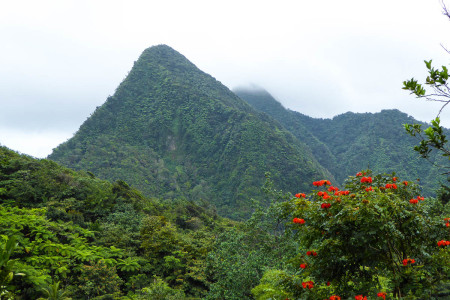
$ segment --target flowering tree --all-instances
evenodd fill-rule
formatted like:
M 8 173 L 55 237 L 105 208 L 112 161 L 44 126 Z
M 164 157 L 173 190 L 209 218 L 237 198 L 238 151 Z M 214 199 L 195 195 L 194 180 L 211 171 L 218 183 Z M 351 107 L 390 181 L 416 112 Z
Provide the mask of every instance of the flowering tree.
M 449 280 L 450 262 L 449 247 L 446 242 L 449 238 L 448 216 L 443 215 L 444 209 L 442 203 L 434 199 L 421 197 L 419 186 L 411 182 L 403 181 L 392 175 L 372 175 L 370 170 L 349 178 L 343 191 L 325 180 L 314 182 L 315 190 L 308 195 L 298 193 L 291 200 L 284 203 L 284 216 L 290 213 L 287 227 L 301 246 L 297 256 L 291 259 L 294 270 L 279 271 L 278 275 L 273 287 L 283 292 L 280 296 L 291 299 L 336 299 L 352 297 L 363 299 L 368 296 L 383 298 L 420 297 L 430 298 L 441 281 Z M 264 294 L 269 284 L 266 276 L 264 284 L 266 288 L 256 287 L 253 291 L 257 299 L 266 299 Z

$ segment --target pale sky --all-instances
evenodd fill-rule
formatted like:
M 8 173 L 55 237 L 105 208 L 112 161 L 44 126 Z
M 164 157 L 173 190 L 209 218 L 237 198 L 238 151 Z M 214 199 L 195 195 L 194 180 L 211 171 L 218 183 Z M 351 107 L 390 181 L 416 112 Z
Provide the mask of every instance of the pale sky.
M 266 89 L 286 107 L 313 117 L 328 118 L 347 112 L 378 112 L 383 109 L 398 109 L 422 121 L 428 121 L 435 117 L 440 105 L 416 99 L 401 89 L 403 81 L 412 77 L 423 80 L 426 74 L 423 59 L 433 59 L 437 67 L 448 64 L 450 55 L 441 48 L 440 43 L 450 48 L 450 21 L 443 15 L 439 0 L 383 0 L 261 1 L 232 0 L 222 1 L 206 0 L 108 1 L 22 0 L 6 1 L 0 0 L 0 143 L 14 150 L 37 157 L 45 157 L 58 145 L 71 137 L 96 107 L 102 105 L 127 74 L 144 49 L 153 45 L 167 44 L 185 56 L 198 67 L 230 88 L 255 84 Z M 449 108 L 441 116 L 446 127 L 450 127 L 450 113 Z

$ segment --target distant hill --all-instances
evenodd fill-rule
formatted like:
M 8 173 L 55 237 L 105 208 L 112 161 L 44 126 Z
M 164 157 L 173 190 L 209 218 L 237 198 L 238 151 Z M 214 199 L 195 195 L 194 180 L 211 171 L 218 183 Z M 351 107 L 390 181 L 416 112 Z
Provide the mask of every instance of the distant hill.
M 265 200 L 260 189 L 265 180 L 264 175 L 266 171 L 270 172 L 277 188 L 292 192 L 310 189 L 312 180 L 333 177 L 316 160 L 308 147 L 298 140 L 277 122 L 253 108 L 212 77 L 200 70 L 183 56 L 168 46 L 162 45 L 146 49 L 135 63 L 132 69 L 113 95 L 88 118 L 73 137 L 55 149 L 49 158 L 71 168 L 90 171 L 102 178 L 114 181 L 120 179 L 125 180 L 151 197 L 180 198 L 195 201 L 202 199 L 216 205 L 222 215 L 241 218 L 251 212 L 251 198 Z
M 285 108 L 266 91 L 262 89 L 249 89 L 241 88 L 234 91 L 239 97 L 246 101 L 256 109 L 265 113 L 279 122 L 302 142 L 308 145 L 318 161 L 333 174 L 336 179 L 341 183 L 350 175 L 354 175 L 358 171 L 369 168 L 376 172 L 397 173 L 400 177 L 412 180 L 420 179 L 426 193 L 430 195 L 434 194 L 439 186 L 439 182 L 446 180 L 433 165 L 420 157 L 412 148 L 418 143 L 416 139 L 406 134 L 402 124 L 411 123 L 421 123 L 406 114 L 396 110 L 384 110 L 379 113 L 353 113 L 349 112 L 330 119 L 324 119 L 312 118 L 303 114 Z M 433 156 L 432 160 L 439 159 Z

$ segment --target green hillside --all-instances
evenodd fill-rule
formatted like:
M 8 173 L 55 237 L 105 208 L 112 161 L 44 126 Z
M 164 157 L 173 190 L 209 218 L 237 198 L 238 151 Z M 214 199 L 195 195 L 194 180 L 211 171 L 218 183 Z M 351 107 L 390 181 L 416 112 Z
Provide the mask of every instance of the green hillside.
M 88 118 L 73 137 L 55 149 L 49 158 L 71 168 L 90 171 L 102 178 L 114 181 L 120 179 L 124 180 L 143 191 L 145 195 L 154 197 L 175 198 L 179 197 L 189 200 L 202 200 L 215 204 L 222 215 L 238 218 L 249 215 L 251 198 L 264 199 L 260 189 L 264 181 L 265 172 L 270 172 L 277 187 L 292 192 L 309 189 L 311 181 L 331 176 L 314 158 L 309 149 L 276 122 L 255 110 L 212 77 L 197 68 L 183 56 L 168 46 L 162 45 L 146 49 L 135 63 L 131 71 L 112 96 Z
M 0 147 L 0 259 L 0 299 L 36 299 L 44 295 L 43 290 L 57 282 L 61 283 L 60 288 L 74 299 L 92 299 L 97 296 L 110 295 L 109 299 L 116 299 L 127 294 L 135 295 L 134 299 L 151 299 L 142 288 L 165 288 L 165 292 L 200 297 L 206 294 L 211 283 L 208 277 L 207 255 L 213 249 L 218 235 L 237 224 L 219 217 L 211 206 L 205 203 L 201 206 L 184 200 L 162 201 L 147 198 L 123 181 L 111 182 L 99 179 L 83 171 L 77 172 L 61 166 L 52 161 L 34 159 L 24 155 L 20 155 L 4 147 Z M 4 247 L 8 238 L 15 238 L 18 244 L 11 253 L 10 266 L 5 268 Z M 4 278 L 7 268 L 23 275 Z M 4 291 L 12 292 L 21 298 L 8 298 Z
M 446 179 L 440 173 L 439 169 L 420 157 L 412 148 L 419 142 L 412 137 L 406 134 L 402 124 L 411 123 L 421 123 L 408 115 L 397 110 L 384 110 L 379 113 L 353 113 L 349 112 L 330 119 L 324 119 L 312 118 L 300 113 L 286 109 L 266 91 L 260 90 L 239 89 L 234 92 L 255 108 L 274 118 L 302 142 L 308 145 L 318 161 L 333 174 L 336 179 L 342 183 L 347 176 L 353 175 L 360 170 L 369 168 L 377 172 L 396 172 L 400 176 L 409 180 L 420 180 L 426 194 L 430 195 L 435 194 L 440 182 Z M 441 159 L 433 156 L 432 160 Z

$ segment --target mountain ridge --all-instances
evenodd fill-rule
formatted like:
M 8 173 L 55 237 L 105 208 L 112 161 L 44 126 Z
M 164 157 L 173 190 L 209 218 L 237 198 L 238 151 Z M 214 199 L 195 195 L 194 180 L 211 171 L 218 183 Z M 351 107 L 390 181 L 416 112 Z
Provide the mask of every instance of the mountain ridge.
M 56 148 L 49 158 L 69 167 L 91 171 L 101 178 L 112 180 L 124 180 L 136 186 L 149 196 L 158 197 L 186 197 L 192 200 L 205 199 L 215 204 L 224 215 L 239 218 L 250 213 L 251 198 L 266 201 L 260 189 L 264 182 L 264 172 L 269 171 L 278 188 L 292 192 L 309 187 L 310 182 L 318 178 L 333 177 L 313 157 L 307 146 L 297 141 L 294 136 L 272 119 L 264 116 L 211 76 L 200 70 L 183 56 L 167 45 L 147 48 L 135 63 L 132 69 L 113 95 L 88 118 L 73 137 Z
M 313 118 L 298 112 L 284 108 L 275 98 L 266 91 L 257 91 L 253 89 L 244 89 L 233 90 L 239 96 L 255 108 L 265 113 L 280 122 L 285 128 L 310 147 L 316 158 L 323 166 L 329 170 L 340 183 L 348 176 L 353 175 L 360 170 L 370 168 L 377 172 L 384 172 L 388 173 L 395 172 L 400 176 L 412 180 L 420 179 L 426 182 L 423 190 L 429 195 L 434 195 L 441 182 L 445 182 L 445 177 L 439 174 L 439 170 L 421 158 L 413 149 L 418 141 L 412 137 L 408 136 L 404 130 L 403 124 L 414 123 L 426 124 L 418 121 L 409 115 L 398 110 L 383 110 L 377 113 L 361 113 L 347 112 L 329 119 Z M 433 155 L 432 160 L 442 161 L 441 157 Z

